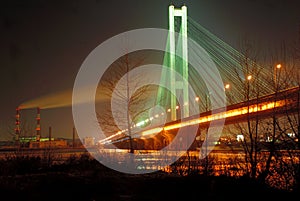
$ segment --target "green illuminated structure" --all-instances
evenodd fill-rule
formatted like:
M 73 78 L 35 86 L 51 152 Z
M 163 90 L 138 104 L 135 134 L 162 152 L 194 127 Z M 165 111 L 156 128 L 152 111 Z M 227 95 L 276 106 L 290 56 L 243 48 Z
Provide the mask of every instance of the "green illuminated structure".
M 193 112 L 192 103 L 196 97 L 190 97 L 188 83 L 196 95 L 200 111 L 205 111 L 210 110 L 211 93 L 208 88 L 201 75 L 195 71 L 193 66 L 189 65 L 189 59 L 193 59 L 192 54 L 188 55 L 188 52 L 196 52 L 197 58 L 193 58 L 200 62 L 198 67 L 203 71 L 208 67 L 206 62 L 207 56 L 213 61 L 216 66 L 225 85 L 230 86 L 230 94 L 236 94 L 230 97 L 231 104 L 243 101 L 244 94 L 242 81 L 246 79 L 247 75 L 254 74 L 256 70 L 260 72 L 259 83 L 261 87 L 260 91 L 261 95 L 265 95 L 271 92 L 268 86 L 269 72 L 264 68 L 229 45 L 195 21 L 191 18 L 187 16 L 187 7 L 175 8 L 172 4 L 169 7 L 169 33 L 164 58 L 163 65 L 171 69 L 171 73 L 163 70 L 161 76 L 161 82 L 168 86 L 170 90 L 160 87 L 157 96 L 157 103 L 166 109 L 168 113 L 168 121 L 179 120 L 179 114 L 181 118 L 189 117 Z M 205 50 L 205 54 L 202 53 L 192 45 L 188 45 L 188 38 Z M 209 75 L 213 82 L 215 78 L 214 75 Z M 243 65 L 245 61 L 247 61 L 247 65 Z M 183 82 L 184 79 L 188 82 Z
M 183 82 L 182 80 L 176 80 L 176 72 L 181 72 L 182 78 L 188 81 L 188 62 L 187 39 L 187 7 L 182 5 L 181 9 L 176 8 L 175 9 L 173 5 L 169 5 L 169 46 L 170 50 L 169 59 L 169 65 L 171 69 L 170 82 L 170 86 L 172 94 L 170 98 L 171 110 L 171 120 L 177 120 L 177 102 L 176 97 L 181 97 L 181 101 L 180 105 L 183 106 L 183 117 L 189 117 L 189 96 L 187 82 Z M 181 17 L 181 23 L 177 46 L 176 45 L 175 36 L 175 17 Z M 181 54 L 181 59 L 178 59 L 182 62 L 181 65 L 175 60 L 179 57 L 176 56 L 176 51 L 179 51 Z M 181 47 L 180 50 L 176 47 Z

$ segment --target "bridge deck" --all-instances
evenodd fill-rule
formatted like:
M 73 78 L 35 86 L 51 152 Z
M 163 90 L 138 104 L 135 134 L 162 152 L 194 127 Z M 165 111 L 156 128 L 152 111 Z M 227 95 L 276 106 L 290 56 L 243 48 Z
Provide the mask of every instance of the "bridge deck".
M 182 127 L 197 126 L 200 128 L 205 128 L 212 125 L 211 123 L 214 122 L 214 125 L 218 125 L 218 122 L 223 124 L 230 124 L 244 122 L 248 120 L 259 118 L 258 119 L 268 118 L 271 115 L 284 115 L 288 113 L 290 114 L 299 111 L 299 106 L 300 86 L 284 90 L 264 96 L 235 104 L 230 105 L 225 108 L 221 108 L 210 111 L 200 113 L 200 114 L 191 116 L 180 120 L 169 122 L 163 125 L 148 129 L 135 134 L 132 138 L 141 138 L 147 135 L 151 136 L 159 133 L 163 131 L 168 131 L 180 128 Z M 117 136 L 114 138 L 109 138 L 110 143 L 128 139 L 129 136 L 123 135 L 121 136 Z

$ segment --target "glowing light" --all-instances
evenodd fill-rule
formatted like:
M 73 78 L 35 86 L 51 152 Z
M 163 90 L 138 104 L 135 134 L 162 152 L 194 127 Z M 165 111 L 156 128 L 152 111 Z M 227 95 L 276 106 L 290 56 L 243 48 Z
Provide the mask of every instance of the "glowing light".
M 162 127 L 158 127 L 142 131 L 140 136 L 152 135 L 156 134 L 164 130 L 166 131 L 176 129 L 183 127 L 190 126 L 202 123 L 207 123 L 215 120 L 219 120 L 224 118 L 233 117 L 250 113 L 254 113 L 272 109 L 275 107 L 280 107 L 286 104 L 286 100 L 280 100 L 282 101 L 270 102 L 266 102 L 258 104 L 250 105 L 249 107 L 247 106 L 242 107 L 226 111 L 214 114 L 201 117 L 182 122 Z M 106 143 L 111 142 L 111 138 L 115 137 L 123 132 L 119 132 L 105 139 L 100 141 L 100 144 L 102 141 L 102 144 Z M 153 119 L 151 116 L 150 120 Z
M 251 80 L 252 79 L 252 75 L 248 75 L 247 78 L 247 80 Z
M 225 86 L 225 89 L 229 89 L 230 87 L 229 83 L 228 85 L 227 83 Z
M 145 124 L 145 121 L 140 121 L 142 122 L 139 122 L 135 125 L 139 127 Z
M 199 97 L 195 97 L 195 101 L 197 102 L 201 99 Z
M 276 67 L 278 69 L 280 69 L 282 67 L 281 64 L 277 64 Z
M 215 114 L 202 117 L 184 122 L 178 123 L 164 127 L 164 130 L 170 130 L 177 129 L 183 127 L 194 125 L 201 123 L 206 123 L 211 121 L 223 119 L 224 118 L 237 116 L 242 115 L 248 113 L 248 106 L 247 106 L 236 109 L 230 110 L 223 112 Z M 266 110 L 271 109 L 275 107 L 279 107 L 284 105 L 285 101 L 281 100 L 283 101 L 279 101 L 267 103 L 262 103 L 257 106 L 256 104 L 249 107 L 249 113 L 253 113 Z
M 239 142 L 244 141 L 244 136 L 242 134 L 238 134 L 240 135 L 237 135 L 237 141 Z
M 159 127 L 155 128 L 148 130 L 142 132 L 141 135 L 143 136 L 156 134 L 162 131 L 164 129 L 162 127 Z

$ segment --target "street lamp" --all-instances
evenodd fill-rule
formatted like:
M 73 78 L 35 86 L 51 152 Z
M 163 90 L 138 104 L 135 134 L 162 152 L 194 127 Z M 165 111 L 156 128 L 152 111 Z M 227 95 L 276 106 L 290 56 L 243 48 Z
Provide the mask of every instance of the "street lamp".
M 229 89 L 230 88 L 230 84 L 226 84 L 225 87 L 225 89 Z
M 248 82 L 249 81 L 252 79 L 252 75 L 248 75 L 247 78 Z
M 230 84 L 225 84 L 224 88 L 225 90 L 225 92 L 230 90 Z M 227 97 L 228 95 L 228 100 L 231 104 L 232 101 L 229 93 L 228 91 Z
M 249 113 L 250 105 L 249 107 L 250 93 L 250 82 L 252 78 L 252 75 L 248 75 L 247 77 L 246 86 L 246 95 L 245 93 L 246 97 L 247 103 L 248 117 L 248 121 L 249 119 Z
M 247 75 L 245 82 L 246 89 L 245 93 L 245 97 L 248 101 L 249 98 L 250 92 L 250 82 L 252 79 L 253 78 L 252 75 Z
M 277 83 L 277 71 L 281 69 L 282 65 L 281 64 L 277 64 L 275 67 L 274 78 L 274 83 L 275 87 L 274 85 L 275 89 L 276 90 L 277 90 L 277 86 L 278 88 Z
M 273 120 L 273 132 L 272 136 L 273 135 L 271 140 L 274 140 L 276 133 L 276 122 L 277 120 L 275 112 L 276 114 L 276 107 L 275 109 L 276 103 L 278 89 L 277 76 L 277 71 L 281 69 L 282 65 L 281 64 L 277 64 L 275 67 L 274 72 L 275 70 L 274 75 L 274 82 L 275 96 L 273 112 L 272 118 Z M 280 70 L 279 72 L 279 77 L 280 75 Z

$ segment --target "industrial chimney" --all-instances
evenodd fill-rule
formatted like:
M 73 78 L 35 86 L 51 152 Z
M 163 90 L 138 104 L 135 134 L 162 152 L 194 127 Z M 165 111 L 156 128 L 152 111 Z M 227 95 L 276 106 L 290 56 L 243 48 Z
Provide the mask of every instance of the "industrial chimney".
M 36 141 L 40 141 L 41 135 L 40 119 L 40 109 L 41 108 L 37 107 L 37 114 L 36 121 L 37 119 L 36 132 Z
M 15 142 L 19 142 L 20 132 L 20 108 L 18 107 L 16 108 L 16 112 L 15 127 Z

